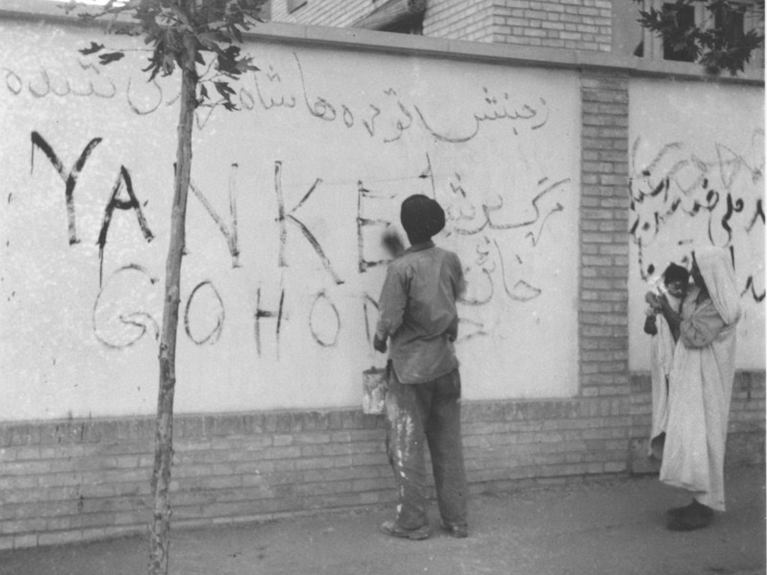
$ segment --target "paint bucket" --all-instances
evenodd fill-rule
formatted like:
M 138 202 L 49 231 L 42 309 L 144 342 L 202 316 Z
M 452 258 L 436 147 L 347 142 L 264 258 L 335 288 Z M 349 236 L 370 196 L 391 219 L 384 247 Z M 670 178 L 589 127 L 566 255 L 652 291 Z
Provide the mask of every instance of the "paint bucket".
M 385 411 L 385 400 L 387 388 L 387 368 L 380 368 L 372 367 L 363 372 L 363 395 L 362 402 L 364 414 L 383 414 Z

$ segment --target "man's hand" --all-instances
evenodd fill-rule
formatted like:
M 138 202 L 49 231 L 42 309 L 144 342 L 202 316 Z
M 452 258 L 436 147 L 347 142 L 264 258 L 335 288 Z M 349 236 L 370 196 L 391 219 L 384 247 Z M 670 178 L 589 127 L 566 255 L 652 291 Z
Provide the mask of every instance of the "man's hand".
M 373 345 L 375 350 L 381 353 L 385 353 L 387 350 L 387 344 L 385 339 L 380 339 L 377 334 L 374 337 Z

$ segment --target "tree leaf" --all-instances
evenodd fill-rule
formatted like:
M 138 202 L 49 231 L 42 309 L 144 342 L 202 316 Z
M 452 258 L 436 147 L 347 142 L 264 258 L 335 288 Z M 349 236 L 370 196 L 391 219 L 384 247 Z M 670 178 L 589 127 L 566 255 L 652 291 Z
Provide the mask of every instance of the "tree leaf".
M 118 61 L 124 57 L 124 53 L 120 52 L 110 52 L 112 53 L 103 54 L 99 55 L 99 60 L 101 65 L 107 65 L 113 62 Z
M 252 57 L 246 56 L 236 61 L 236 67 L 240 74 L 243 74 L 249 71 L 260 71 L 260 69 L 252 63 Z
M 765 1 L 757 0 L 749 4 L 730 0 L 678 0 L 664 3 L 660 10 L 651 7 L 647 10 L 638 10 L 640 25 L 662 39 L 665 46 L 671 47 L 675 52 L 683 52 L 689 55 L 690 59 L 705 67 L 707 72 L 716 73 L 726 70 L 733 76 L 742 71 L 754 52 L 764 45 L 764 36 L 753 30 L 732 35 L 732 24 L 744 21 L 744 15 L 753 11 L 754 15 L 763 19 Z M 688 10 L 692 6 L 702 6 L 707 13 L 702 23 L 683 25 L 684 19 L 680 18 L 682 10 Z
M 213 81 L 214 86 L 220 95 L 225 98 L 229 98 L 229 96 L 236 93 L 226 82 L 218 81 Z
M 89 47 L 84 49 L 78 50 L 81 54 L 85 55 L 94 54 L 105 48 L 103 44 L 98 44 L 92 41 Z

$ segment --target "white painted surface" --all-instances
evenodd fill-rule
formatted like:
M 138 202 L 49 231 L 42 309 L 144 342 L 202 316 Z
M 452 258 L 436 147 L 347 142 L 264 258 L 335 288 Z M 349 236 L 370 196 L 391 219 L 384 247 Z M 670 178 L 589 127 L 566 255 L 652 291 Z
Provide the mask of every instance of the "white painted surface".
M 376 324 L 375 310 L 385 266 L 361 269 L 360 262 L 384 258 L 378 243 L 383 225 L 362 223 L 362 242 L 358 241 L 358 218 L 397 221 L 400 201 L 412 193 L 435 194 L 452 219 L 437 242 L 458 252 L 467 270 L 469 302 L 460 305 L 461 337 L 458 346 L 466 399 L 571 396 L 577 390 L 577 236 L 579 173 L 579 86 L 577 73 L 273 44 L 249 46 L 261 70 L 239 85 L 240 113 L 201 110 L 195 136 L 192 180 L 231 237 L 230 189 L 235 202 L 238 256 L 234 257 L 223 232 L 195 194 L 189 196 L 187 256 L 184 260 L 176 403 L 178 413 L 361 405 L 363 370 L 384 359 L 373 356 L 366 331 Z M 126 45 L 126 37 L 93 37 L 97 32 L 18 22 L 0 23 L 1 237 L 0 371 L 3 391 L 0 420 L 153 413 L 158 375 L 156 334 L 162 319 L 162 293 L 175 148 L 177 78 L 147 84 L 134 51 L 121 63 L 98 69 L 75 51 L 93 40 Z M 100 263 L 98 236 L 122 166 L 128 171 L 148 229 L 144 235 L 135 210 L 114 209 Z M 73 191 L 76 243 L 71 243 L 64 180 L 40 146 L 32 146 L 33 131 L 46 142 L 61 161 L 65 177 L 90 141 L 99 137 L 80 172 Z M 277 189 L 282 190 L 286 216 L 280 221 Z M 301 229 L 316 239 L 326 263 Z M 128 200 L 124 180 L 118 197 Z
M 642 332 L 644 320 L 644 295 L 649 287 L 642 277 L 656 278 L 672 260 L 681 264 L 695 246 L 711 244 L 733 248 L 743 313 L 739 328 L 737 367 L 741 369 L 765 369 L 765 330 L 764 299 L 764 109 L 763 90 L 751 87 L 718 85 L 714 84 L 632 80 L 630 95 L 630 170 L 632 177 L 632 195 L 635 199 L 629 225 L 636 225 L 630 246 L 630 369 L 650 370 L 649 337 Z

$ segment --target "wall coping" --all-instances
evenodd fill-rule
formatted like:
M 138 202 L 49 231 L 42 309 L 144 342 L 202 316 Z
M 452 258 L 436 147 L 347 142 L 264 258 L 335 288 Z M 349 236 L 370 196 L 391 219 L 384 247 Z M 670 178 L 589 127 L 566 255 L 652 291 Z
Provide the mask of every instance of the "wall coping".
M 361 406 L 344 406 L 331 408 L 295 408 L 223 412 L 181 412 L 174 414 L 174 422 L 216 418 L 225 420 L 268 418 L 290 418 L 302 414 L 325 418 L 331 417 L 335 414 L 357 417 L 367 425 L 374 429 L 383 419 L 378 415 L 363 415 Z M 606 402 L 611 403 L 631 400 L 630 396 L 584 396 L 580 394 L 571 397 L 529 398 L 477 400 L 463 400 L 463 407 L 469 412 L 518 410 L 522 411 L 535 408 L 548 409 L 571 409 L 583 404 Z M 154 433 L 154 423 L 156 419 L 155 414 L 136 414 L 134 415 L 106 415 L 88 418 L 83 417 L 73 418 L 9 420 L 0 420 L 0 433 L 9 429 L 33 426 L 61 427 L 66 430 L 84 426 L 98 426 L 106 424 L 127 425 L 142 425 L 151 427 L 151 433 Z M 735 375 L 734 387 L 745 384 L 753 384 L 758 388 L 764 388 L 767 372 L 761 369 L 752 370 L 738 369 Z M 650 371 L 629 371 L 628 376 L 630 383 L 636 388 L 649 392 L 650 380 Z
M 358 29 L 300 25 L 284 23 L 263 23 L 242 35 L 246 40 L 273 43 L 299 43 L 358 51 L 377 52 L 415 56 L 426 56 L 535 67 L 612 72 L 620 71 L 634 77 L 650 77 L 729 84 L 764 85 L 764 70 L 750 70 L 735 78 L 708 74 L 698 65 L 690 63 L 652 60 L 603 52 L 472 42 Z M 32 20 L 88 27 L 106 28 L 109 23 L 101 21 L 89 23 L 81 20 L 74 14 L 66 14 L 61 4 L 45 0 L 0 0 L 0 19 L 13 19 Z M 129 17 L 123 17 L 124 22 L 130 22 Z

